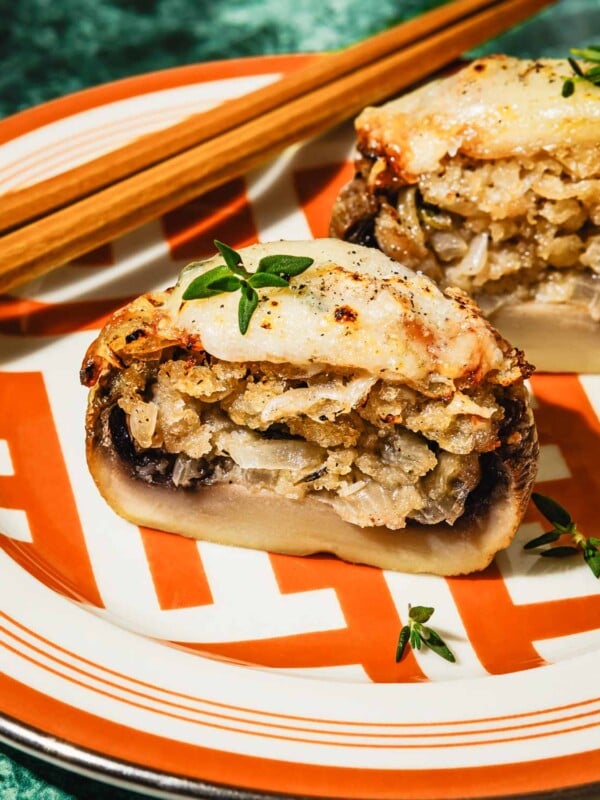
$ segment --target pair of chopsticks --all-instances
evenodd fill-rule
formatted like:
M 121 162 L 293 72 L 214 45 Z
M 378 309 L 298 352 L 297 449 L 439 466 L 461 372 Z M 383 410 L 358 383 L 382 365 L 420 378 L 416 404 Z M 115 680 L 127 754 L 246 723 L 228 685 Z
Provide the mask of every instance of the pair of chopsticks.
M 7 231 L 0 239 L 0 292 L 4 292 L 75 258 L 253 168 L 291 144 L 321 132 L 357 114 L 365 105 L 380 102 L 443 67 L 472 47 L 524 20 L 554 0 L 455 0 L 337 53 L 323 55 L 308 65 L 267 86 L 205 112 L 194 115 L 173 126 L 139 138 L 121 148 L 61 174 L 0 198 L 0 231 Z

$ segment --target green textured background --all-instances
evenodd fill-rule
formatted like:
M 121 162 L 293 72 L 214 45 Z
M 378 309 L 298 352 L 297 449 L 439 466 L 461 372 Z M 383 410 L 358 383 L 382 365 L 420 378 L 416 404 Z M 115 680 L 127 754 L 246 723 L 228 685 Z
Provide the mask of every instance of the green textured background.
M 0 74 L 0 113 L 1 117 L 57 96 L 133 74 L 202 61 L 259 54 L 336 50 L 420 12 L 440 4 L 440 0 L 267 0 L 54 0 L 0 0 L 0 51 L 2 59 Z M 586 43 L 599 27 L 600 0 L 563 0 L 530 23 L 494 42 L 492 49 L 529 56 L 564 54 L 567 44 Z
M 64 0 L 0 0 L 0 117 L 74 91 L 130 75 L 203 61 L 251 55 L 332 50 L 349 44 L 438 4 L 439 0 L 264 0 Z M 476 53 L 504 52 L 524 56 L 566 56 L 569 47 L 600 42 L 600 0 L 561 0 L 529 22 L 478 49 Z M 134 800 L 139 794 L 106 786 L 55 767 L 0 744 L 0 800 Z M 224 776 L 224 781 L 235 780 L 235 776 Z

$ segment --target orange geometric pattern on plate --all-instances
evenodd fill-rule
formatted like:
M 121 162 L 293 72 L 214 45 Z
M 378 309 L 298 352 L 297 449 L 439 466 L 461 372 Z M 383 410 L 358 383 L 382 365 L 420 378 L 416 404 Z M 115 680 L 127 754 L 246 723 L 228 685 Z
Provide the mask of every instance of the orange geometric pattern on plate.
M 114 265 L 114 258 L 112 244 L 109 243 L 98 247 L 81 256 L 75 261 L 72 262 L 74 266 L 91 267 Z
M 282 593 L 334 588 L 346 622 L 346 628 L 224 644 L 196 644 L 197 648 L 246 662 L 281 668 L 326 667 L 360 663 L 373 681 L 417 681 L 426 679 L 411 653 L 398 666 L 393 658 L 396 639 L 402 623 L 380 570 L 352 566 L 327 558 L 298 559 L 272 555 L 271 562 Z M 600 597 L 592 596 L 516 605 L 496 564 L 480 575 L 447 580 L 475 651 L 487 671 L 496 674 L 537 667 L 545 663 L 534 648 L 534 641 L 595 629 L 600 615 Z M 538 375 L 531 379 L 538 403 L 536 414 L 541 444 L 557 445 L 573 477 L 545 483 L 542 490 L 564 502 L 585 532 L 593 532 L 592 506 L 588 499 L 599 495 L 600 483 L 593 458 L 599 441 L 598 421 L 576 376 Z M 163 216 L 161 225 L 173 259 L 188 260 L 213 255 L 215 237 L 239 249 L 259 239 L 243 179 L 237 179 Z M 193 542 L 142 528 L 142 541 L 161 609 L 165 610 L 207 605 L 214 602 L 199 552 Z M 129 298 L 50 304 L 8 297 L 0 306 L 0 331 L 21 334 L 56 334 L 99 326 L 109 312 Z M 314 237 L 328 235 L 330 209 L 341 186 L 353 176 L 353 164 L 337 162 L 293 171 L 292 179 L 299 202 Z M 44 574 L 49 565 L 44 558 L 40 579 L 60 585 L 74 564 L 62 560 L 54 548 L 56 575 Z M 19 559 L 30 546 L 12 542 L 6 544 Z M 89 597 L 89 577 L 72 590 Z M 109 250 L 85 257 L 92 262 L 108 258 Z M 525 521 L 541 521 L 538 513 L 530 509 Z M 35 558 L 43 557 L 36 540 Z M 54 431 L 50 415 L 47 427 Z M 74 530 L 81 532 L 78 519 Z
M 204 651 L 243 662 L 278 668 L 303 667 L 330 667 L 360 663 L 373 682 L 421 681 L 426 679 L 411 651 L 398 665 L 394 659 L 396 641 L 402 624 L 381 570 L 369 567 L 346 564 L 332 557 L 320 556 L 305 558 L 276 555 L 271 554 L 270 559 L 282 594 L 331 588 L 335 590 L 347 625 L 340 629 L 298 634 L 290 636 L 222 644 L 198 645 Z
M 598 517 L 595 505 L 590 499 L 600 497 L 600 473 L 598 469 L 598 458 L 600 454 L 600 422 L 577 376 L 573 375 L 559 375 L 539 374 L 532 377 L 531 382 L 538 405 L 535 416 L 541 445 L 552 443 L 558 445 L 572 475 L 569 480 L 544 483 L 544 491 L 565 505 L 582 530 L 590 535 L 598 535 Z
M 333 666 L 347 664 L 361 664 L 371 679 L 378 682 L 424 680 L 415 659 L 407 658 L 398 666 L 393 661 L 393 648 L 401 623 L 381 572 L 372 568 L 352 566 L 326 557 L 304 559 L 272 555 L 271 562 L 282 593 L 334 587 L 346 621 L 345 629 L 302 634 L 265 640 L 198 645 L 200 649 L 244 662 L 279 668 Z M 600 594 L 516 605 L 498 567 L 495 563 L 478 575 L 446 579 L 470 640 L 482 664 L 489 673 L 500 674 L 538 667 L 545 663 L 535 648 L 534 641 L 595 630 L 600 619 Z M 544 483 L 542 488 L 567 506 L 584 531 L 594 532 L 595 524 L 589 498 L 600 494 L 600 481 L 594 467 L 594 454 L 598 448 L 598 420 L 576 376 L 540 375 L 532 379 L 537 401 L 536 417 L 541 445 L 553 443 L 560 448 L 572 473 L 572 478 Z M 524 521 L 542 521 L 539 513 L 530 507 Z
M 211 604 L 213 599 L 201 558 L 195 541 L 160 532 L 152 529 L 140 526 L 142 540 L 160 606 L 163 611 Z
M 346 162 L 296 170 L 293 175 L 295 188 L 312 234 L 313 238 L 328 237 L 331 210 L 341 187 L 353 178 L 354 168 L 351 163 Z
M 82 330 L 98 330 L 107 322 L 116 309 L 135 299 L 131 297 L 122 297 L 70 302 L 61 304 L 42 302 L 30 299 L 23 299 L 5 295 L 0 297 L 0 334 L 31 336 L 56 336 Z
M 47 582 L 46 571 L 63 592 L 97 605 L 102 605 L 94 577 L 65 464 L 41 373 L 0 373 L 0 438 L 7 441 L 15 474 L 0 476 L 0 506 L 9 509 L 25 510 L 33 542 L 12 542 L 2 536 L 2 546 L 31 571 L 38 561 L 42 569 L 44 582 Z
M 492 673 L 502 673 L 535 667 L 544 663 L 535 650 L 533 642 L 597 629 L 600 621 L 600 594 L 533 603 L 514 604 L 497 566 L 493 565 L 480 575 L 449 579 L 448 583 L 460 612 L 468 634 L 485 668 Z M 539 374 L 532 377 L 532 386 L 537 402 L 535 416 L 541 445 L 557 445 L 571 472 L 571 478 L 544 482 L 543 486 L 536 489 L 553 497 L 568 509 L 581 530 L 587 535 L 597 535 L 597 517 L 592 499 L 600 496 L 600 476 L 596 462 L 600 441 L 600 424 L 577 376 Z M 524 521 L 539 521 L 548 529 L 548 524 L 538 512 L 530 507 Z M 580 564 L 580 556 L 573 563 Z
M 190 260 L 206 258 L 215 254 L 214 238 L 223 241 L 235 248 L 241 248 L 257 242 L 257 234 L 243 179 L 236 179 L 165 215 L 162 219 L 163 230 L 170 247 L 172 259 Z

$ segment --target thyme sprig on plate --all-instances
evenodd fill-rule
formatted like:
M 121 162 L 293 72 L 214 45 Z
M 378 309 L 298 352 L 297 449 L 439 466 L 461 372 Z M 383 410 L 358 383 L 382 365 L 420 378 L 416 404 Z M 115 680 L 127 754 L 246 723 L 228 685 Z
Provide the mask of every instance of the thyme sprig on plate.
M 570 97 L 575 92 L 575 81 L 580 80 L 587 81 L 597 86 L 600 86 L 600 45 L 590 45 L 586 48 L 582 49 L 571 49 L 570 51 L 573 56 L 578 56 L 585 61 L 596 64 L 585 71 L 574 57 L 569 57 L 568 61 L 574 73 L 574 77 L 570 77 L 564 80 L 562 88 L 562 97 Z
M 252 316 L 259 303 L 259 296 L 256 290 L 267 287 L 289 287 L 289 279 L 300 274 L 313 264 L 314 258 L 276 254 L 264 257 L 260 260 L 256 272 L 252 273 L 247 271 L 243 264 L 241 255 L 235 249 L 217 240 L 213 241 L 225 261 L 225 265 L 220 265 L 202 274 L 193 280 L 183 293 L 183 300 L 203 299 L 225 293 L 240 290 L 241 294 L 238 307 L 238 325 L 242 336 L 246 333 Z
M 534 493 L 531 499 L 540 513 L 554 526 L 551 530 L 531 540 L 524 545 L 524 549 L 530 550 L 555 542 L 563 535 L 570 535 L 572 545 L 558 545 L 541 550 L 538 554 L 544 557 L 557 558 L 573 556 L 583 553 L 583 557 L 597 579 L 600 578 L 600 539 L 595 537 L 587 537 L 578 529 L 569 512 L 553 499 L 540 494 Z
M 399 636 L 396 651 L 396 663 L 401 660 L 409 643 L 415 649 L 420 650 L 423 644 L 449 662 L 455 662 L 455 657 L 437 632 L 424 624 L 429 621 L 434 612 L 434 608 L 423 606 L 414 606 L 408 605 L 408 624 L 402 627 Z

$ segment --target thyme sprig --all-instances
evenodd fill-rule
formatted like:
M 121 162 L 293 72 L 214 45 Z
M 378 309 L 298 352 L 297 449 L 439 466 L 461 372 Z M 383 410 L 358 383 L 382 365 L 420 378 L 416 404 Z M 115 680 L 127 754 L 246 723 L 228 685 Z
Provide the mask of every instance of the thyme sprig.
M 585 61 L 597 64 L 584 71 L 580 64 L 575 58 L 571 57 L 567 59 L 574 73 L 574 77 L 566 78 L 563 83 L 562 90 L 562 97 L 570 97 L 575 92 L 575 82 L 579 80 L 587 81 L 597 86 L 600 86 L 600 45 L 589 45 L 587 48 L 579 49 L 574 48 L 570 50 L 572 56 L 578 56 Z
M 596 578 L 600 578 L 600 539 L 595 537 L 587 537 L 578 529 L 569 512 L 556 501 L 543 495 L 535 493 L 532 496 L 532 501 L 540 512 L 553 526 L 551 530 L 531 540 L 524 545 L 524 549 L 530 550 L 555 542 L 562 536 L 567 535 L 571 537 L 572 545 L 559 545 L 541 550 L 538 554 L 544 557 L 555 558 L 567 557 L 581 554 Z
M 241 254 L 226 244 L 214 239 L 214 244 L 225 261 L 225 265 L 220 265 L 202 274 L 193 280 L 183 293 L 183 300 L 202 299 L 240 290 L 240 298 L 238 308 L 238 325 L 242 336 L 246 333 L 252 316 L 259 303 L 259 296 L 256 290 L 267 287 L 289 287 L 289 279 L 300 274 L 313 264 L 314 258 L 276 254 L 264 257 L 260 260 L 256 272 L 252 273 L 247 271 L 243 264 Z
M 399 636 L 396 651 L 396 663 L 401 660 L 409 643 L 415 649 L 420 650 L 423 644 L 449 662 L 455 662 L 455 657 L 437 632 L 424 624 L 429 621 L 434 612 L 434 608 L 423 606 L 414 606 L 408 605 L 408 624 L 402 627 Z

